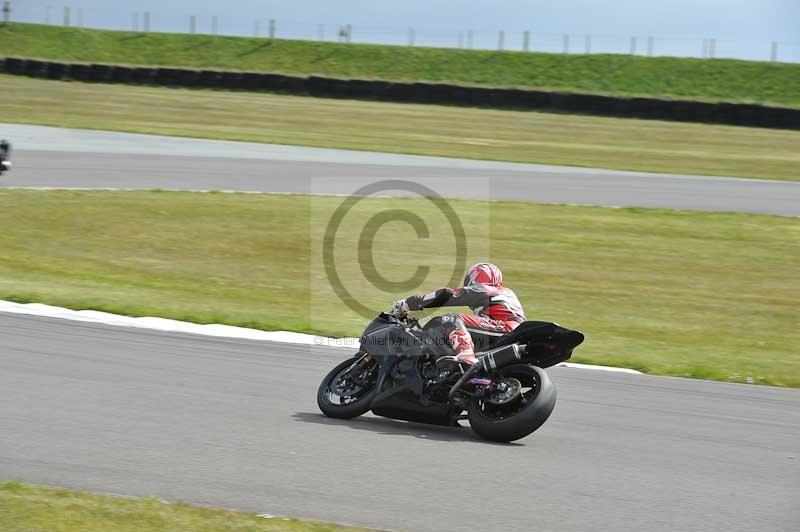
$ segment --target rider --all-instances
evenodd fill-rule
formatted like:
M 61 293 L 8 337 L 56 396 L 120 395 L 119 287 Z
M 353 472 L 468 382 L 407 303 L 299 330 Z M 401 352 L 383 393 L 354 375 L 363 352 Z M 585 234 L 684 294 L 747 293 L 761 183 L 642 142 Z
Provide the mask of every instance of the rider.
M 0 175 L 11 168 L 11 163 L 8 159 L 11 147 L 7 141 L 3 140 L 0 143 Z
M 456 354 L 455 361 L 472 364 L 477 361 L 474 350 L 474 345 L 470 330 L 480 333 L 506 333 L 512 331 L 521 323 L 526 320 L 522 306 L 514 292 L 503 286 L 503 275 L 498 267 L 490 263 L 478 263 L 471 267 L 465 277 L 463 288 L 443 288 L 421 296 L 412 296 L 396 301 L 393 305 L 392 312 L 395 316 L 402 317 L 410 311 L 448 306 L 466 306 L 471 308 L 474 314 L 452 313 L 433 318 L 427 327 L 438 327 L 450 343 Z

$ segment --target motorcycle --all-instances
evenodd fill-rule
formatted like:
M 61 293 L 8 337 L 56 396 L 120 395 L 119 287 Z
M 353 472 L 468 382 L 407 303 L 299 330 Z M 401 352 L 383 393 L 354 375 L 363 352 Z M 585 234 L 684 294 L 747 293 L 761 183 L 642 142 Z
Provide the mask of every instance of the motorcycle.
M 399 317 L 381 312 L 367 327 L 362 336 L 358 353 L 331 370 L 320 384 L 317 395 L 318 407 L 327 416 L 340 419 L 351 419 L 370 411 L 379 416 L 420 423 L 458 427 L 459 420 L 468 420 L 473 431 L 483 439 L 499 442 L 510 442 L 527 436 L 543 425 L 552 412 L 556 402 L 556 388 L 544 370 L 570 358 L 574 349 L 584 341 L 584 334 L 550 322 L 526 321 L 507 334 L 473 333 L 478 363 L 468 366 L 451 361 L 453 353 L 449 343 L 411 316 Z
M 0 141 L 0 176 L 6 171 L 11 170 L 11 162 L 8 160 L 10 155 L 11 147 L 7 141 L 3 140 L 4 141 Z

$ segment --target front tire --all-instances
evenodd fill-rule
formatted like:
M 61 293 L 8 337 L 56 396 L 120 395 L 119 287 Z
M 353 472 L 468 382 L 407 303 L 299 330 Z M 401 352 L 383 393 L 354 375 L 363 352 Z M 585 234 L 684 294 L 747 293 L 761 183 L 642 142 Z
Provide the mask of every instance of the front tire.
M 342 362 L 329 372 L 318 387 L 317 401 L 319 408 L 326 416 L 339 419 L 349 419 L 357 417 L 369 411 L 373 399 L 376 394 L 377 374 L 377 364 L 374 360 L 365 358 L 358 355 L 353 358 Z M 347 371 L 361 360 L 366 360 L 365 367 L 359 371 L 358 375 L 350 376 Z
M 548 419 L 554 408 L 556 400 L 556 388 L 543 369 L 523 363 L 502 368 L 499 372 L 504 378 L 514 378 L 521 382 L 523 389 L 521 397 L 514 403 L 498 407 L 477 399 L 471 401 L 468 408 L 468 419 L 473 430 L 482 438 L 498 442 L 508 442 L 520 439 L 534 432 Z

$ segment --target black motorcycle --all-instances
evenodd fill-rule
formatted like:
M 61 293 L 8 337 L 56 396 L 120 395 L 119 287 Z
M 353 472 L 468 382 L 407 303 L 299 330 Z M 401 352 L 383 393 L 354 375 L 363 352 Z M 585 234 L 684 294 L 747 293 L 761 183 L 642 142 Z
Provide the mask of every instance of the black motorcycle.
M 401 319 L 382 312 L 363 332 L 360 351 L 352 358 L 336 366 L 323 380 L 318 390 L 317 401 L 322 412 L 329 417 L 347 419 L 359 416 L 370 410 L 376 415 L 414 422 L 457 427 L 459 420 L 468 420 L 473 430 L 481 437 L 492 441 L 507 442 L 523 438 L 538 429 L 550 416 L 556 401 L 556 388 L 543 369 L 567 360 L 575 347 L 583 342 L 584 334 L 549 322 L 529 321 L 522 323 L 513 331 L 503 335 L 473 334 L 479 362 L 469 367 L 452 361 L 453 352 L 448 343 L 414 318 Z
M 0 141 L 0 176 L 6 171 L 11 170 L 11 163 L 9 159 L 11 148 L 10 144 L 6 140 Z

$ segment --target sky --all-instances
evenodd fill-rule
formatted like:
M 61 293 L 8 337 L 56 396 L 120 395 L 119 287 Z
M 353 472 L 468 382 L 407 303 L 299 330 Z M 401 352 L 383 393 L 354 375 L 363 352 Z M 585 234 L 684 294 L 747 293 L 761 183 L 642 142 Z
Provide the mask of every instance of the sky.
M 340 25 L 352 24 L 352 41 L 398 44 L 408 44 L 409 28 L 414 28 L 415 45 L 468 46 L 470 38 L 475 48 L 498 48 L 500 30 L 504 30 L 503 45 L 505 49 L 520 49 L 523 44 L 523 31 L 530 31 L 530 49 L 559 52 L 567 46 L 572 53 L 594 52 L 629 53 L 633 45 L 638 54 L 647 53 L 648 37 L 652 37 L 652 52 L 657 55 L 700 56 L 704 51 L 703 40 L 714 38 L 716 56 L 768 60 L 771 54 L 773 41 L 778 41 L 779 60 L 800 62 L 800 0 L 393 0 L 211 0 L 11 0 L 14 20 L 61 23 L 65 4 L 71 7 L 73 24 L 77 24 L 79 8 L 84 26 L 114 29 L 132 29 L 134 12 L 150 11 L 153 31 L 188 32 L 190 15 L 197 15 L 199 32 L 211 33 L 211 16 L 218 16 L 219 33 L 238 35 L 254 35 L 258 19 L 260 34 L 267 34 L 268 20 L 274 18 L 278 37 L 334 40 Z

